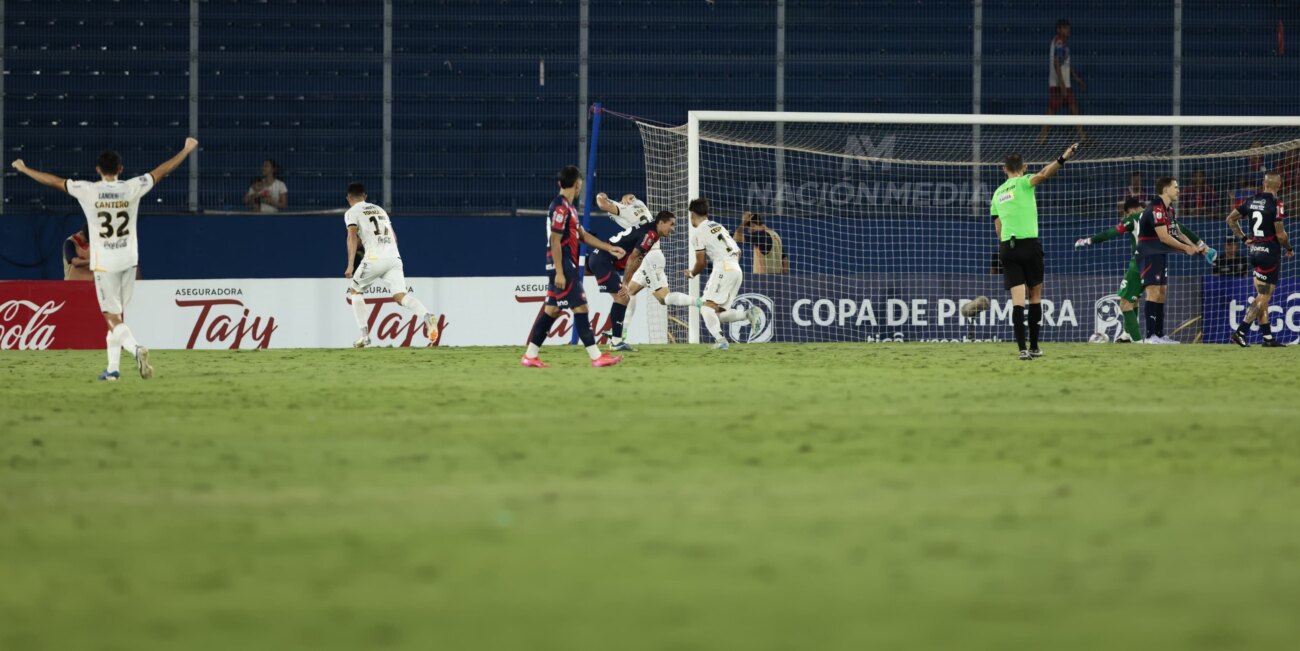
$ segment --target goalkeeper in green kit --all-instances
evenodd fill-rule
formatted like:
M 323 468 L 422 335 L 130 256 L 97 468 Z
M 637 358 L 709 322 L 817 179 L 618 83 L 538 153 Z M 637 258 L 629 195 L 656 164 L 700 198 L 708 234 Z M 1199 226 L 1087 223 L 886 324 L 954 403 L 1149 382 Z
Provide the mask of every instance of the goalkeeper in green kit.
M 1076 250 L 1093 244 L 1103 242 L 1127 234 L 1132 236 L 1132 253 L 1126 273 L 1117 292 L 1120 307 L 1123 317 L 1124 332 L 1115 338 L 1114 343 L 1133 343 L 1142 340 L 1136 303 L 1144 290 L 1138 268 L 1137 233 L 1137 221 L 1144 209 L 1142 202 L 1130 196 L 1124 203 L 1122 209 L 1124 213 L 1119 224 L 1098 234 L 1077 240 L 1075 244 Z M 1216 250 L 1205 245 L 1195 233 L 1182 224 L 1177 224 L 1180 232 L 1201 249 L 1206 260 L 1212 264 L 1217 254 Z

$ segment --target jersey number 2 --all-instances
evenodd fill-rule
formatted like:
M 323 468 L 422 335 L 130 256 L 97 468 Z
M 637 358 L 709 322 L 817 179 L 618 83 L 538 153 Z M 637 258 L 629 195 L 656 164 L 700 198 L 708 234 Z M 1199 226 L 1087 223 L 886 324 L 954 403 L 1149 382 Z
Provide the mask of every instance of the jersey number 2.
M 112 223 L 114 215 L 107 212 L 98 212 L 96 217 L 102 220 L 100 234 L 100 238 L 123 237 L 130 234 L 128 228 L 130 217 L 126 211 L 116 213 L 116 217 L 121 221 L 116 229 L 116 235 L 114 235 L 114 229 Z
M 1264 234 L 1262 230 L 1263 216 L 1261 211 L 1253 211 L 1252 216 L 1254 220 L 1253 234 L 1257 237 L 1264 237 Z

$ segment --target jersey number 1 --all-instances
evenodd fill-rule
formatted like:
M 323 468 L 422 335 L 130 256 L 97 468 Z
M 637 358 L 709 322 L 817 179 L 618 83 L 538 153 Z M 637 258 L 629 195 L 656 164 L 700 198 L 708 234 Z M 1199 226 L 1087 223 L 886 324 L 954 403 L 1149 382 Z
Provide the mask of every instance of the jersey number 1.
M 107 212 L 99 212 L 96 217 L 102 220 L 100 235 L 101 238 L 110 238 L 115 236 L 112 222 L 114 215 Z M 116 229 L 116 237 L 123 237 L 130 234 L 128 228 L 130 216 L 127 212 L 121 211 L 115 215 L 121 221 Z
M 378 220 L 374 217 L 370 217 L 369 220 L 371 222 L 374 229 L 374 235 L 376 236 L 387 235 L 387 227 L 384 227 L 381 233 L 381 228 Z

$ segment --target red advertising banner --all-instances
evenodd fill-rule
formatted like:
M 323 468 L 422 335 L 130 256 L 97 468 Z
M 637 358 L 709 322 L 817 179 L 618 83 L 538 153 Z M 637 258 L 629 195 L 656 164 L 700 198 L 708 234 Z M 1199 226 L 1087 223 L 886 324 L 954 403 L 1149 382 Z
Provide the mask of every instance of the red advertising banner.
M 105 344 L 106 326 L 98 305 L 93 281 L 0 281 L 0 349 L 10 350 L 81 349 L 102 349 Z

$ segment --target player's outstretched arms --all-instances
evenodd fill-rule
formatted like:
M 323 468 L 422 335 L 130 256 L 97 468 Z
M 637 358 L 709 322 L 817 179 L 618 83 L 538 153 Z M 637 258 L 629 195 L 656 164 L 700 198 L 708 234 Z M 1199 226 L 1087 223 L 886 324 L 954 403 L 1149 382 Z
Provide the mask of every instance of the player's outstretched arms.
M 593 248 L 603 250 L 611 254 L 617 259 L 621 259 L 626 255 L 626 251 L 620 247 L 608 243 L 584 230 L 581 230 L 582 241 Z
M 22 159 L 17 159 L 12 164 L 13 168 L 31 178 L 41 184 L 66 192 L 66 180 L 55 175 L 43 172 L 27 167 Z
M 1063 167 L 1064 163 L 1074 156 L 1079 146 L 1079 143 L 1074 143 L 1065 149 L 1057 161 L 1050 163 L 1030 178 L 1030 185 L 1036 186 L 1055 175 Z
M 599 209 L 604 211 L 612 215 L 616 215 L 620 214 L 620 209 L 619 205 L 609 200 L 607 194 L 603 192 L 596 194 L 596 201 Z
M 1091 237 L 1077 239 L 1074 245 L 1074 249 L 1078 249 L 1092 245 L 1094 243 Z
M 172 173 L 183 162 L 185 158 L 197 148 L 199 142 L 194 138 L 191 137 L 186 139 L 185 144 L 180 152 L 151 171 L 150 174 L 155 184 L 161 182 L 164 178 Z

